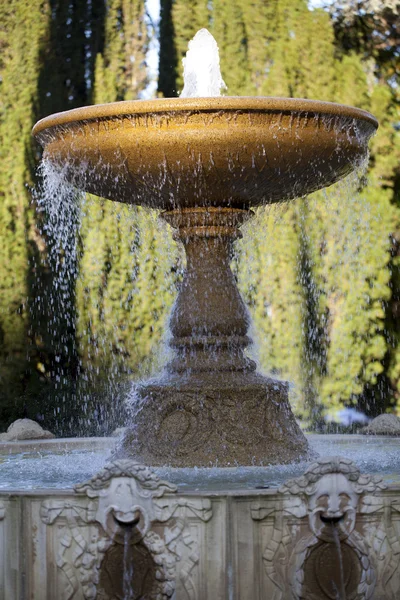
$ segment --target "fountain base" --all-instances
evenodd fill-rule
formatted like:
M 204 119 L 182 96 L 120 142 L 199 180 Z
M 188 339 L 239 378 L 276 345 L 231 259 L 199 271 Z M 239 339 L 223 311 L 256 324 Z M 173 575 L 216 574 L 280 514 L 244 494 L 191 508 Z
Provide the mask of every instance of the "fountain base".
M 283 464 L 311 458 L 311 453 L 307 441 L 297 424 L 289 404 L 287 383 L 267 378 L 255 372 L 215 372 L 174 375 L 137 386 L 133 425 L 128 427 L 117 453 L 117 457 L 131 457 L 140 462 L 154 466 L 194 467 Z
M 184 475 L 170 471 L 166 479 L 158 471 L 130 460 L 111 461 L 84 483 L 63 489 L 0 489 L 0 597 L 9 600 L 32 598 L 43 600 L 66 599 L 74 600 L 132 598 L 189 600 L 214 598 L 242 600 L 268 598 L 284 600 L 392 600 L 400 597 L 400 528 L 398 516 L 399 485 L 390 487 L 377 475 L 362 474 L 350 459 L 336 456 L 322 458 L 313 464 L 300 466 L 296 478 L 287 480 L 278 489 L 267 474 L 268 469 L 256 469 L 258 476 L 233 489 L 224 478 L 224 469 L 217 469 L 218 488 L 211 489 L 207 470 L 201 470 L 203 485 L 177 486 L 168 478 Z M 350 444 L 363 464 L 368 444 L 379 462 L 379 446 L 386 454 L 388 440 L 358 440 L 356 435 Z M 327 436 L 326 444 L 341 450 L 349 441 L 350 436 Z M 47 440 L 37 442 L 37 450 L 45 450 L 50 446 L 70 444 L 71 440 Z M 74 440 L 87 447 L 100 440 Z M 14 461 L 13 487 L 20 473 Z M 87 462 L 94 471 L 93 454 L 87 454 Z M 9 460 L 9 448 L 4 448 L 3 465 Z M 36 459 L 25 454 L 21 461 L 25 464 Z M 70 456 L 75 466 L 78 461 L 74 450 Z M 241 471 L 233 468 L 236 484 Z M 26 443 L 13 444 L 19 452 Z M 398 439 L 392 439 L 398 454 Z M 103 440 L 104 447 L 109 446 L 110 440 Z
M 162 213 L 162 217 L 174 230 L 174 237 L 184 245 L 187 261 L 186 271 L 170 319 L 172 359 L 166 367 L 164 376 L 137 386 L 132 427 L 128 427 L 117 457 L 129 457 L 152 466 L 169 465 L 175 467 L 244 466 L 292 463 L 309 457 L 308 443 L 296 422 L 289 403 L 287 383 L 267 378 L 256 372 L 256 364 L 246 355 L 245 350 L 251 343 L 248 333 L 250 317 L 240 294 L 230 266 L 234 241 L 242 236 L 239 227 L 254 215 L 251 210 L 223 207 L 204 207 L 176 210 Z

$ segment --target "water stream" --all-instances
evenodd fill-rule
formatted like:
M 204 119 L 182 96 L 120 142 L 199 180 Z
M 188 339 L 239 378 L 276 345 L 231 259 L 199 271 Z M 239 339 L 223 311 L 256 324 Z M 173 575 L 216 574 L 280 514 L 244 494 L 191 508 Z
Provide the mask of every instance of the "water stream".
M 123 600 L 134 600 L 135 596 L 133 585 L 133 581 L 134 567 L 133 562 L 132 543 L 131 545 L 133 531 L 133 527 L 126 527 L 124 534 L 124 542 L 123 565 Z
M 337 593 L 337 600 L 346 600 L 346 595 L 344 575 L 343 558 L 341 549 L 341 545 L 338 528 L 334 522 L 331 523 L 333 537 L 336 548 L 338 560 L 339 568 L 339 589 L 336 589 Z M 334 581 L 333 586 L 337 588 Z

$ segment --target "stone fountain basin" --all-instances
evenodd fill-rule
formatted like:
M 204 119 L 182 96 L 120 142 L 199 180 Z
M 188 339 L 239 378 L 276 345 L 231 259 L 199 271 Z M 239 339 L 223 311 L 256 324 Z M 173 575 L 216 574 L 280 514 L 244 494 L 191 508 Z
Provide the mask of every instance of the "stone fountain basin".
M 247 208 L 302 196 L 332 184 L 353 170 L 366 157 L 368 141 L 378 126 L 376 119 L 366 111 L 333 103 L 301 99 L 258 97 L 219 97 L 215 98 L 187 98 L 121 102 L 92 106 L 59 113 L 43 119 L 34 126 L 33 134 L 45 149 L 45 157 L 60 167 L 68 180 L 81 189 L 106 198 L 166 210 L 204 206 Z
M 21 491 L 67 489 L 80 482 L 89 478 L 103 466 L 110 458 L 118 439 L 114 437 L 104 438 L 71 438 L 47 440 L 29 440 L 17 442 L 0 442 L 0 491 L 9 492 L 17 489 Z M 310 463 L 303 460 L 297 463 L 265 466 L 243 467 L 226 467 L 222 468 L 217 466 L 188 468 L 157 467 L 155 470 L 159 476 L 177 485 L 179 491 L 199 492 L 207 494 L 231 492 L 243 494 L 252 493 L 265 489 L 275 490 L 289 478 L 300 476 Z M 352 460 L 362 472 L 381 475 L 390 487 L 394 487 L 400 493 L 400 437 L 339 434 L 325 435 L 313 434 L 306 436 L 313 451 L 321 457 L 339 455 Z
M 313 448 L 349 457 L 342 459 L 321 460 L 308 473 L 304 464 L 265 468 L 246 467 L 225 469 L 156 469 L 161 481 L 148 469 L 142 477 L 134 477 L 135 462 L 121 460 L 110 467 L 111 479 L 101 467 L 115 444 L 116 438 L 91 438 L 0 443 L 0 539 L 0 598 L 7 600 L 35 599 L 39 600 L 103 598 L 107 600 L 122 598 L 125 556 L 132 556 L 135 590 L 147 590 L 150 594 L 133 597 L 160 598 L 179 600 L 218 598 L 222 600 L 261 600 L 265 598 L 331 600 L 343 577 L 346 598 L 364 600 L 393 600 L 400 595 L 400 476 L 400 438 L 313 434 L 309 439 Z M 141 519 L 132 538 L 132 551 L 126 548 L 126 526 L 120 527 L 110 518 L 110 514 L 129 514 L 132 506 Z M 326 505 L 340 507 L 336 525 L 322 519 L 327 510 Z M 384 474 L 383 479 L 366 474 L 377 470 Z M 72 483 L 88 478 L 88 482 L 74 489 Z M 337 527 L 340 537 L 336 544 L 332 527 Z M 44 472 L 54 480 L 41 481 Z M 339 566 L 338 543 L 344 567 Z M 169 595 L 159 595 L 160 588 L 167 590 Z

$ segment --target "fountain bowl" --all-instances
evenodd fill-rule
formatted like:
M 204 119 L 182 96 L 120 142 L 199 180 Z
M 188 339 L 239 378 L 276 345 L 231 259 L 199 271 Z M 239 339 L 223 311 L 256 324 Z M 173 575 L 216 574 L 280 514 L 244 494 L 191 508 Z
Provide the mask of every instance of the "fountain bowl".
M 261 97 L 212 97 L 206 98 L 183 98 L 120 102 L 75 109 L 46 117 L 34 125 L 33 134 L 45 150 L 45 157 L 62 169 L 67 179 L 82 190 L 117 201 L 166 210 L 210 206 L 245 209 L 302 196 L 332 184 L 351 172 L 366 157 L 368 141 L 378 126 L 376 119 L 366 111 L 334 103 L 300 99 Z

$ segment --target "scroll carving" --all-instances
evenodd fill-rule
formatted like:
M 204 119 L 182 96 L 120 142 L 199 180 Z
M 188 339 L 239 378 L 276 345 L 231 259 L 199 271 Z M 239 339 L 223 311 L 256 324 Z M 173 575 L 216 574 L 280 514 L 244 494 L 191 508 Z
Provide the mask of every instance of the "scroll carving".
M 273 590 L 272 600 L 284 600 L 288 598 L 295 600 L 318 600 L 330 598 L 336 584 L 334 577 L 329 578 L 321 567 L 325 555 L 327 564 L 333 564 L 340 553 L 346 556 L 345 566 L 347 571 L 339 576 L 337 585 L 348 586 L 347 595 L 355 600 L 371 600 L 377 584 L 377 570 L 379 566 L 379 555 L 375 530 L 368 535 L 357 523 L 357 515 L 381 510 L 383 499 L 382 492 L 386 487 L 381 477 L 362 475 L 352 461 L 339 457 L 320 459 L 309 467 L 303 476 L 287 481 L 279 490 L 278 498 L 265 498 L 252 505 L 252 519 L 257 520 L 269 519 L 272 523 L 272 533 L 263 554 L 264 569 Z M 385 567 L 387 583 L 394 577 L 400 561 L 400 547 L 396 533 L 390 526 L 387 511 L 385 524 L 381 526 L 379 540 L 391 546 L 390 559 Z
M 211 502 L 206 499 L 177 499 L 175 486 L 159 479 L 153 470 L 129 459 L 112 461 L 89 481 L 75 487 L 76 493 L 85 494 L 86 498 L 79 497 L 69 502 L 54 499 L 43 502 L 41 509 L 41 518 L 48 525 L 58 524 L 57 565 L 66 581 L 63 586 L 64 600 L 115 600 L 121 596 L 122 575 L 133 580 L 127 584 L 138 586 L 139 597 L 148 600 L 165 600 L 175 597 L 176 584 L 180 582 L 190 600 L 196 600 L 195 571 L 199 561 L 197 542 L 192 537 L 188 523 L 190 519 L 206 522 L 211 518 Z M 132 573 L 123 575 L 121 565 L 128 552 L 133 564 Z

